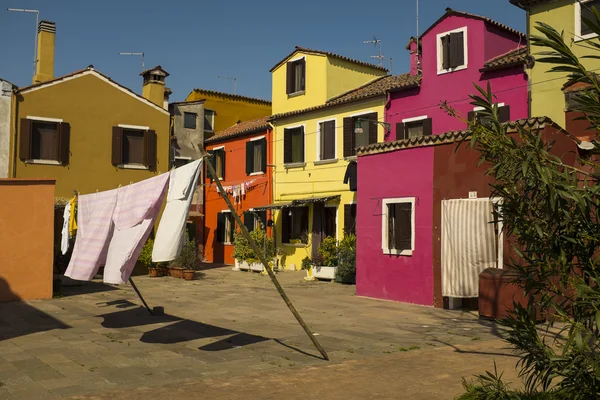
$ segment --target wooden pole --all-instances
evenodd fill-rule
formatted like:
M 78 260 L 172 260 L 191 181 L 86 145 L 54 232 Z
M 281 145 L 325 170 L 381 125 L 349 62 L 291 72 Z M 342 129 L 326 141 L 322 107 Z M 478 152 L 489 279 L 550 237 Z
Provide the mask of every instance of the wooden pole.
M 212 164 L 208 158 L 210 157 L 202 148 L 203 155 L 208 172 L 216 184 L 220 194 L 226 203 L 242 233 L 247 239 L 252 249 L 262 263 L 276 289 L 291 312 L 325 360 L 329 361 L 329 357 L 312 332 L 295 308 L 278 281 L 274 273 L 269 267 L 268 262 L 264 254 L 250 235 L 247 229 L 241 220 L 229 198 L 224 190 Z
M 147 310 L 151 316 L 155 316 L 154 315 L 152 311 L 147 304 L 134 282 L 132 278 L 130 276 L 129 281 L 138 296 Z

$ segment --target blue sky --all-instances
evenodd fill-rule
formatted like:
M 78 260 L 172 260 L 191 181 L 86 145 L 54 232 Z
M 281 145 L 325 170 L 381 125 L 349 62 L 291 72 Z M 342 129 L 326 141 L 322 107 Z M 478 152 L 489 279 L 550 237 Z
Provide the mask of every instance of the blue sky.
M 416 33 L 415 14 L 415 0 L 403 0 L 371 2 L 351 0 L 305 0 L 294 10 L 294 2 L 275 0 L 257 0 L 201 1 L 185 0 L 165 1 L 115 0 L 87 1 L 2 0 L 0 12 L 0 37 L 4 38 L 0 68 L 0 76 L 19 86 L 30 84 L 33 57 L 35 14 L 7 12 L 6 7 L 39 9 L 41 19 L 53 21 L 57 24 L 55 75 L 60 76 L 93 64 L 96 69 L 137 92 L 141 92 L 141 58 L 131 56 L 119 56 L 117 52 L 145 52 L 145 67 L 161 64 L 171 75 L 166 84 L 173 89 L 172 101 L 183 100 L 192 89 L 197 87 L 228 92 L 234 91 L 232 81 L 217 79 L 219 75 L 237 77 L 237 94 L 271 99 L 271 80 L 269 69 L 289 53 L 297 45 L 332 52 L 365 61 L 377 53 L 375 48 L 362 42 L 376 37 L 381 40 L 384 56 L 393 58 L 393 73 L 397 74 L 408 71 L 408 53 L 404 48 L 410 37 Z M 443 14 L 446 7 L 486 16 L 525 32 L 525 13 L 505 0 L 419 0 L 419 24 L 421 32 Z

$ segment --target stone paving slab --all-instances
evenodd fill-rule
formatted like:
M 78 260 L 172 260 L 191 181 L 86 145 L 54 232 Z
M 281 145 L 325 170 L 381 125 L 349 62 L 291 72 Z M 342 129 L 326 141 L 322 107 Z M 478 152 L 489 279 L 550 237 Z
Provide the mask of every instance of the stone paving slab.
M 480 320 L 474 312 L 450 311 L 356 297 L 354 286 L 322 282 L 304 282 L 304 272 L 285 272 L 277 275 L 282 285 L 331 358 L 330 363 L 324 363 L 273 287 L 267 276 L 231 271 L 230 267 L 204 270 L 200 279 L 190 282 L 172 278 L 135 277 L 136 282 L 150 306 L 165 306 L 166 316 L 153 317 L 148 314 L 129 285 L 113 286 L 95 282 L 76 287 L 64 288 L 64 297 L 43 301 L 0 303 L 0 398 L 19 399 L 23 398 L 50 399 L 147 387 L 152 391 L 166 385 L 204 380 L 215 380 L 226 386 L 240 380 L 255 374 L 297 379 L 313 368 L 350 365 L 357 369 L 362 361 L 370 365 L 380 358 L 400 361 L 416 351 L 427 355 L 420 358 L 430 366 L 422 370 L 425 377 L 434 370 L 435 361 L 431 355 L 444 349 L 453 353 L 456 346 L 496 346 L 502 331 L 492 323 Z M 473 355 L 473 369 L 481 373 L 486 367 L 477 363 L 478 357 Z M 460 375 L 451 375 L 452 379 L 460 386 Z

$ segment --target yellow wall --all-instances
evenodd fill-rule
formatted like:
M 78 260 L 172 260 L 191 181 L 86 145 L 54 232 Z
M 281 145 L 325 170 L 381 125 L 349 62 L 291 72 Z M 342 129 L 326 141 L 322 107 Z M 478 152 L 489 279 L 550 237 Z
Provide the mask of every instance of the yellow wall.
M 273 114 L 283 113 L 295 110 L 299 110 L 324 104 L 329 99 L 365 84 L 381 76 L 385 76 L 386 72 L 376 68 L 365 66 L 324 55 L 300 52 L 296 52 L 290 58 L 286 60 L 272 72 L 272 88 Z M 305 57 L 306 66 L 305 91 L 301 94 L 289 96 L 286 92 L 287 61 Z
M 383 118 L 385 96 L 368 101 L 354 103 L 343 106 L 274 121 L 274 162 L 276 166 L 274 170 L 274 202 L 288 202 L 297 199 L 335 195 L 341 195 L 337 215 L 337 237 L 339 241 L 343 236 L 344 220 L 344 204 L 350 204 L 356 201 L 356 192 L 349 191 L 349 185 L 342 183 L 348 163 L 343 156 L 343 118 L 377 111 L 379 119 Z M 286 169 L 283 165 L 283 140 L 285 128 L 293 127 L 304 124 L 305 136 L 305 166 Z M 336 118 L 336 156 L 337 160 L 333 163 L 314 165 L 317 158 L 317 136 L 318 122 Z M 311 246 L 289 245 L 282 245 L 285 256 L 285 267 L 289 269 L 293 263 L 298 270 L 303 258 L 311 255 Z M 277 243 L 281 245 L 281 215 L 276 215 L 276 227 Z M 378 142 L 382 142 L 384 138 L 384 128 L 378 124 Z M 312 206 L 309 210 L 309 233 L 312 229 Z
M 142 96 L 162 108 L 164 108 L 165 87 L 164 83 L 152 82 L 152 81 L 143 85 L 142 92 Z
M 214 132 L 219 132 L 235 124 L 239 121 L 247 121 L 271 115 L 271 105 L 267 103 L 242 98 L 238 96 L 229 96 L 224 93 L 222 95 L 194 90 L 187 96 L 186 101 L 193 101 L 205 99 L 204 108 L 215 111 L 214 126 L 213 128 Z M 212 135 L 205 135 L 206 139 Z
M 123 185 L 149 178 L 160 172 L 169 171 L 169 126 L 170 116 L 166 110 L 159 110 L 142 99 L 136 98 L 91 73 L 29 92 L 18 94 L 18 119 L 31 116 L 62 119 L 70 125 L 70 153 L 69 166 L 30 164 L 17 159 L 16 178 L 56 178 L 56 197 L 71 197 L 74 189 L 84 194 L 117 188 L 119 184 Z M 120 124 L 146 126 L 155 131 L 157 136 L 157 171 L 120 169 L 111 164 L 112 134 L 112 127 Z
M 38 34 L 37 52 L 38 58 L 36 65 L 36 73 L 32 83 L 38 83 L 48 81 L 54 78 L 55 39 L 55 33 L 42 30 Z
M 530 72 L 532 101 L 531 112 L 532 116 L 547 116 L 565 128 L 565 119 L 564 110 L 565 106 L 564 95 L 561 89 L 562 85 L 567 81 L 566 74 L 547 72 L 553 65 L 537 62 Z M 590 54 L 590 50 L 581 46 L 581 42 L 573 42 L 575 29 L 575 5 L 573 0 L 562 0 L 557 2 L 535 7 L 530 10 L 530 17 L 528 22 L 531 35 L 542 35 L 535 27 L 538 21 L 551 25 L 559 32 L 564 31 L 565 43 L 569 44 L 576 55 L 580 57 L 586 54 Z M 586 68 L 593 70 L 600 68 L 600 60 L 579 59 Z M 535 54 L 544 50 L 538 47 L 532 46 L 531 53 L 535 57 L 540 58 Z

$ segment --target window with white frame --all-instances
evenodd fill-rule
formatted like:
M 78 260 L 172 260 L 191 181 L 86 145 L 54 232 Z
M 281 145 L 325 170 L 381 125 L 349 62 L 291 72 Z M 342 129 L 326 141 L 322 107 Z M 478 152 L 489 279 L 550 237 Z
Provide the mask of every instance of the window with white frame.
M 575 41 L 580 40 L 592 38 L 597 36 L 589 26 L 588 27 L 584 20 L 595 20 L 595 17 L 593 11 L 594 6 L 600 12 L 600 0 L 582 0 L 575 2 Z
M 401 198 L 383 199 L 382 204 L 382 249 L 384 254 L 395 255 L 412 255 L 415 243 L 415 197 Z
M 491 121 L 491 117 L 483 115 L 479 113 L 485 109 L 481 107 L 474 107 L 472 111 L 468 113 L 468 120 L 473 121 L 477 120 L 480 124 L 485 125 L 489 125 Z M 509 122 L 510 120 L 510 107 L 504 103 L 497 103 L 498 111 L 498 118 L 500 123 Z
M 215 111 L 207 109 L 205 109 L 204 112 L 204 131 L 207 132 L 214 132 L 214 123 Z
M 208 154 L 212 156 L 210 160 L 217 175 L 220 180 L 225 180 L 226 153 L 224 146 L 221 146 L 207 151 Z
M 424 116 L 415 117 L 403 119 L 401 123 L 396 123 L 396 140 L 401 140 L 413 138 L 425 135 L 432 135 L 432 118 L 428 118 L 426 115 Z
M 336 120 L 330 120 L 328 121 L 323 121 L 318 123 L 318 160 L 331 160 L 336 158 Z
M 257 138 L 253 138 L 246 142 L 246 174 L 249 175 L 262 173 L 266 172 L 267 148 L 266 137 L 259 137 Z
M 305 79 L 306 63 L 304 57 L 300 59 L 287 62 L 286 69 L 286 92 L 289 96 L 291 94 L 302 93 L 305 89 Z
M 468 55 L 467 40 L 467 27 L 463 27 L 458 29 L 438 34 L 436 37 L 437 43 L 437 68 L 438 74 L 452 72 L 467 68 Z
M 235 222 L 233 216 L 230 211 L 224 211 L 217 214 L 217 225 L 216 236 L 217 242 L 225 244 L 233 244 L 234 240 Z

